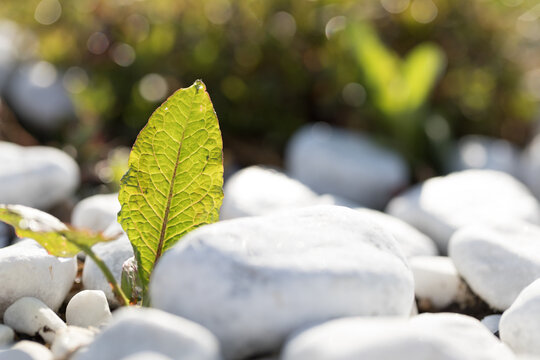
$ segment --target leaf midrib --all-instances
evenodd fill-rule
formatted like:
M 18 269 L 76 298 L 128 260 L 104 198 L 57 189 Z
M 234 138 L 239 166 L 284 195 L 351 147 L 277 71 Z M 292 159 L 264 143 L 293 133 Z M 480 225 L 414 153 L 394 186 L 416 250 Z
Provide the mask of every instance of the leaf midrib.
M 174 192 L 174 188 L 176 177 L 177 170 L 180 163 L 180 157 L 184 141 L 185 136 L 185 132 L 191 115 L 193 111 L 191 108 L 188 116 L 186 119 L 186 123 L 182 133 L 182 138 L 177 152 L 177 156 L 175 161 L 175 165 L 171 179 L 165 212 L 163 218 L 159 240 L 155 258 L 153 264 L 154 268 L 159 258 L 161 257 L 164 245 L 165 234 L 166 232 L 172 199 Z M 193 95 L 194 99 L 197 92 Z

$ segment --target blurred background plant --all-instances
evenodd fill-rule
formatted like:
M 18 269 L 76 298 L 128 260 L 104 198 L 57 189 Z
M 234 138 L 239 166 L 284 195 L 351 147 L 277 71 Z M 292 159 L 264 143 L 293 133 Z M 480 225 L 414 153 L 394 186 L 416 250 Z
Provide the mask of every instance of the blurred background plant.
M 274 1 L 186 0 L 30 0 L 26 1 L 2 0 L 0 20 L 0 94 L 4 99 L 0 121 L 0 138 L 22 144 L 43 143 L 59 146 L 76 156 L 83 169 L 83 184 L 113 190 L 126 153 L 115 149 L 130 144 L 151 113 L 172 91 L 202 77 L 210 91 L 223 130 L 226 163 L 242 166 L 258 163 L 280 165 L 284 146 L 291 134 L 304 123 L 319 121 L 368 132 L 404 153 L 413 167 L 416 180 L 441 171 L 441 160 L 454 138 L 471 133 L 502 137 L 522 146 L 528 140 L 540 97 L 540 5 L 537 0 L 278 0 Z M 71 105 L 62 105 L 62 95 L 48 98 L 33 87 L 51 89 L 55 84 L 70 96 Z M 41 114 L 44 124 L 28 120 Z M 8 85 L 22 81 L 27 73 L 27 85 Z M 35 101 L 37 108 L 32 114 L 29 109 Z M 62 106 L 67 110 L 60 114 L 54 113 Z M 54 124 L 51 119 L 66 119 Z

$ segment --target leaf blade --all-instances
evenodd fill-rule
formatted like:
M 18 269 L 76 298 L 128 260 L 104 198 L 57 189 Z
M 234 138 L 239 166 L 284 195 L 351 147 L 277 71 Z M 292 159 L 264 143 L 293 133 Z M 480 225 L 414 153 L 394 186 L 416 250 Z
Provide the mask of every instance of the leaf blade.
M 163 103 L 154 113 L 137 138 L 130 155 L 128 171 L 122 181 L 119 197 L 122 206 L 118 218 L 133 245 L 142 283 L 146 286 L 153 268 L 159 257 L 189 231 L 201 225 L 217 221 L 223 195 L 222 189 L 223 181 L 222 144 L 218 121 L 208 94 L 202 81 L 198 80 L 190 87 L 179 90 Z
M 408 110 L 412 112 L 421 106 L 426 100 L 431 93 L 438 80 L 442 74 L 446 66 L 446 55 L 439 46 L 431 43 L 422 43 L 411 50 L 403 62 L 402 67 L 403 76 L 406 81 L 407 87 L 407 100 Z
M 20 237 L 28 237 L 34 239 L 48 251 L 51 255 L 62 257 L 71 257 L 76 255 L 82 250 L 81 246 L 90 247 L 97 243 L 113 240 L 98 233 L 94 233 L 84 230 L 74 229 L 67 226 L 53 216 L 39 210 L 20 205 L 6 205 L 0 204 L 0 221 L 4 222 L 14 227 L 17 235 Z

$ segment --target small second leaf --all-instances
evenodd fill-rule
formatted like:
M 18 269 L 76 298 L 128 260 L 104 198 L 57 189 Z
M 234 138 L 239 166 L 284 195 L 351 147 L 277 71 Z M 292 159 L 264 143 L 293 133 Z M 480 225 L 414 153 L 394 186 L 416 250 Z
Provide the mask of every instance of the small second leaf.
M 51 254 L 55 256 L 66 257 L 71 257 L 76 255 L 84 248 L 89 248 L 96 243 L 113 240 L 98 233 L 94 233 L 89 231 L 70 228 L 52 215 L 36 209 L 20 205 L 0 205 L 0 221 L 4 222 L 14 227 L 17 235 L 22 238 L 28 237 L 34 239 L 39 243 Z

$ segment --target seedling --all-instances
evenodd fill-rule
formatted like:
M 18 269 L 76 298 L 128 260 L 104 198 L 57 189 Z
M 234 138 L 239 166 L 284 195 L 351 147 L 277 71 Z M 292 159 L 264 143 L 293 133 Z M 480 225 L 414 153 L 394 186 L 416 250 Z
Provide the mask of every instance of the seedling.
M 52 216 L 38 210 L 18 205 L 0 205 L 0 219 L 15 227 L 18 236 L 34 238 L 54 256 L 71 257 L 82 251 L 95 261 L 106 277 L 119 301 L 125 305 L 140 301 L 145 305 L 149 305 L 148 289 L 151 273 L 160 257 L 187 233 L 200 226 L 217 221 L 223 197 L 222 141 L 217 117 L 209 96 L 202 81 L 198 80 L 191 86 L 177 91 L 156 110 L 138 136 L 129 157 L 129 169 L 122 179 L 119 197 L 122 208 L 117 217 L 133 245 L 136 262 L 136 271 L 131 267 L 123 274 L 124 284 L 120 288 L 106 264 L 90 249 L 95 243 L 112 240 L 99 234 L 71 228 Z M 135 288 L 141 294 L 134 294 Z M 125 293 L 122 288 L 130 292 Z
M 425 116 L 426 105 L 435 85 L 443 73 L 446 66 L 446 57 L 442 49 L 434 43 L 424 42 L 415 47 L 403 58 L 387 47 L 381 40 L 374 29 L 366 23 L 355 23 L 349 25 L 345 33 L 347 44 L 351 44 L 352 49 L 374 107 L 378 113 L 383 125 L 398 142 L 402 152 L 410 158 L 414 158 L 420 150 L 418 148 L 419 139 Z

